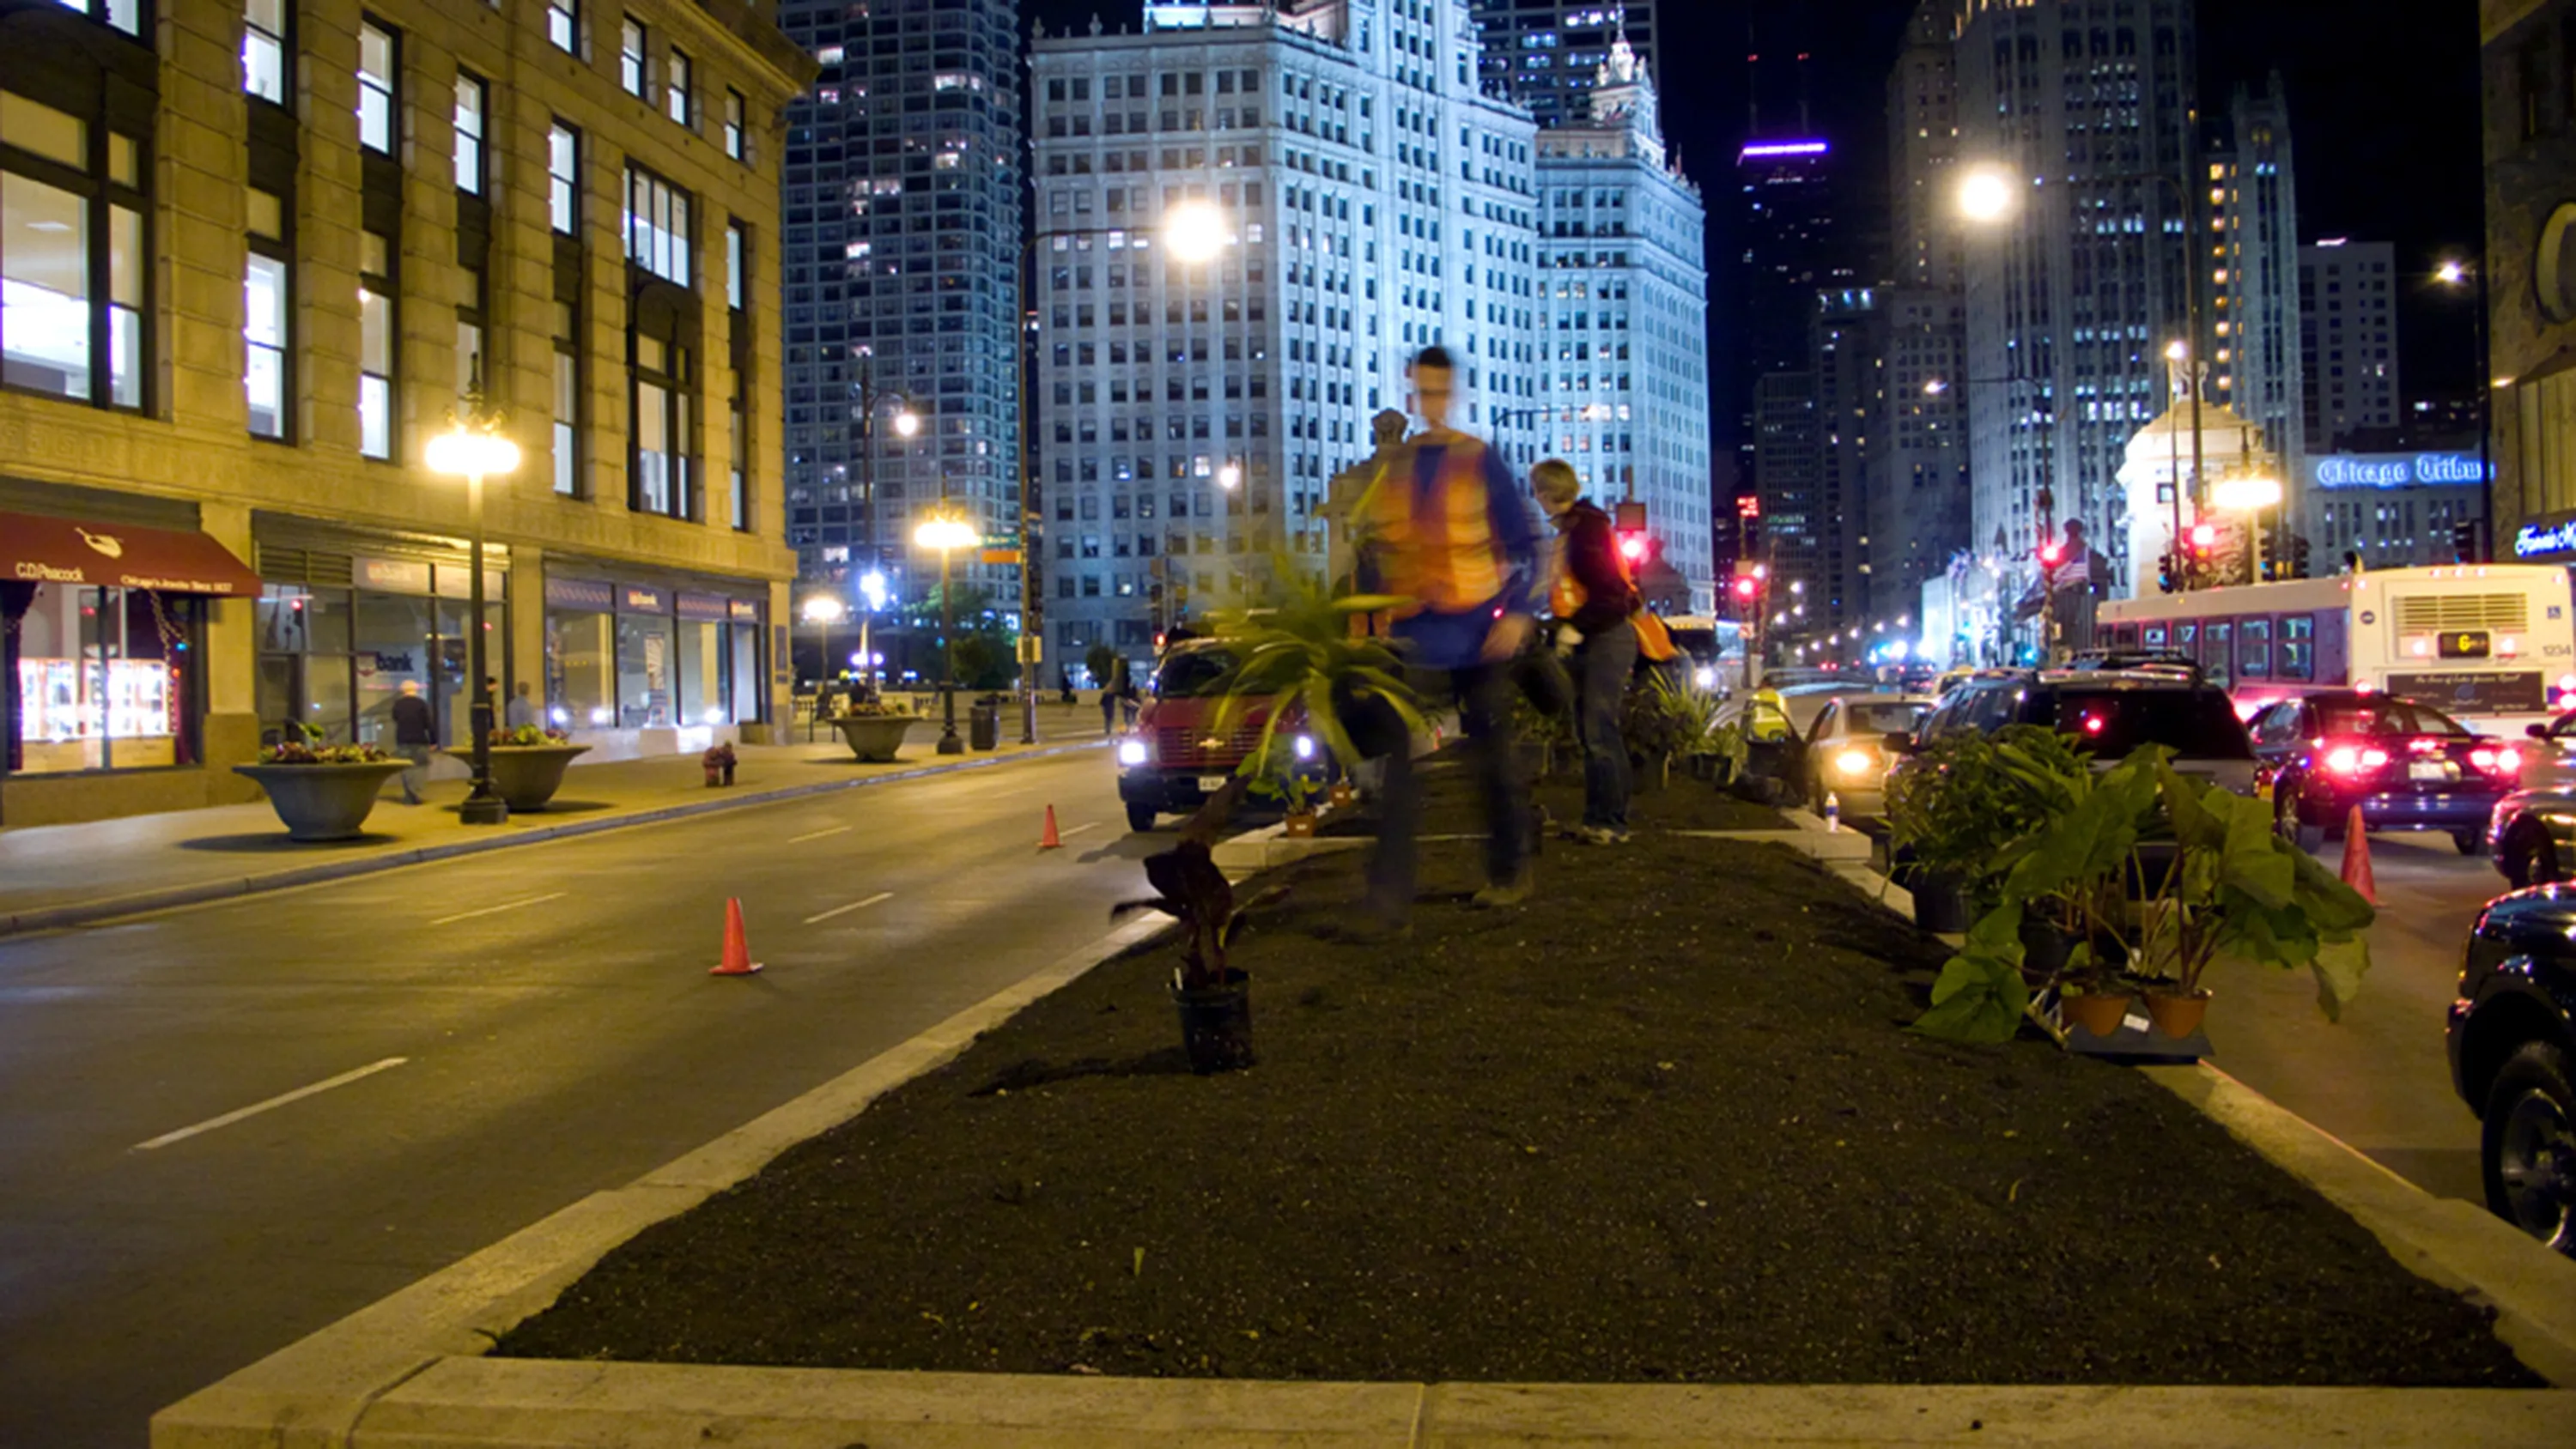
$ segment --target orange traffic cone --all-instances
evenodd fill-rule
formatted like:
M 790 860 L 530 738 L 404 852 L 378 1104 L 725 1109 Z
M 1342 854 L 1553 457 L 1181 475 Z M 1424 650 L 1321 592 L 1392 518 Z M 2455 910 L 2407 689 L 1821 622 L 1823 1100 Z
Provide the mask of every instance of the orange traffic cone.
M 1053 805 L 1049 804 L 1045 810 L 1044 825 L 1039 850 L 1061 849 L 1063 845 Z
M 709 974 L 720 976 L 746 976 L 761 971 L 761 965 L 750 960 L 742 912 L 738 898 L 728 898 L 722 960 Z
M 2375 883 L 2362 809 L 2356 802 L 2349 812 L 2345 836 L 2345 847 L 2341 865 L 2341 879 L 2376 906 Z

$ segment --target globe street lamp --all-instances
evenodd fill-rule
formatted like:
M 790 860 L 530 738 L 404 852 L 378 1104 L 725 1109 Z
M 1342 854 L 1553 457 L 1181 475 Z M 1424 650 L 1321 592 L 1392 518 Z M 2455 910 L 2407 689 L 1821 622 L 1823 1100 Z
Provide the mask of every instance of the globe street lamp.
M 2510 384 L 2510 379 L 2496 379 L 2490 358 L 2487 332 L 2488 290 L 2483 266 L 2454 258 L 2445 260 L 2434 275 L 2439 284 L 2456 289 L 2473 285 L 2473 326 L 2479 388 L 2480 416 L 2479 430 L 2481 506 L 2479 557 L 2483 560 L 2493 559 L 2493 537 L 2492 400 L 2495 387 Z
M 936 550 L 940 555 L 943 661 L 942 699 L 944 727 L 937 745 L 938 755 L 962 754 L 965 746 L 956 733 L 955 688 L 956 681 L 953 589 L 951 583 L 951 561 L 954 550 L 976 546 L 980 540 L 976 529 L 944 494 L 937 508 L 923 517 L 913 534 L 916 545 Z
M 460 821 L 467 824 L 498 824 L 506 822 L 509 807 L 492 786 L 490 748 L 495 716 L 486 659 L 485 555 L 482 495 L 485 477 L 508 477 L 521 461 L 518 447 L 499 432 L 498 418 L 484 411 L 478 377 L 470 379 L 460 415 L 451 411 L 448 430 L 428 441 L 424 460 L 432 472 L 466 480 L 469 536 L 469 676 L 471 681 L 472 787 L 460 810 Z
M 2212 485 L 2209 499 L 2216 509 L 2229 512 L 2241 512 L 2247 515 L 2249 532 L 2248 553 L 2248 582 L 2260 583 L 2263 553 L 2262 510 L 2279 506 L 2285 493 L 2280 479 L 2265 476 L 2223 478 Z
M 827 593 L 810 596 L 801 607 L 801 618 L 817 628 L 819 639 L 818 685 L 813 713 L 809 717 L 809 742 L 812 738 L 816 719 L 821 715 L 825 689 L 836 674 L 833 664 L 830 639 L 831 627 L 847 615 L 847 607 L 839 597 Z
M 1038 247 L 1042 242 L 1127 233 L 1127 228 L 1089 227 L 1033 230 L 1024 244 L 1017 277 L 1020 347 L 1015 359 L 1019 384 L 1017 416 L 1019 436 L 1020 669 L 1024 744 L 1037 743 L 1037 668 L 1043 657 L 1044 602 L 1037 535 L 1041 525 L 1032 448 L 1033 406 L 1028 382 L 1035 369 L 1036 328 L 1031 318 L 1030 297 Z M 1207 201 L 1179 201 L 1165 209 L 1160 229 L 1162 243 L 1174 259 L 1187 266 L 1213 260 L 1229 242 L 1229 217 L 1221 207 Z M 1139 250 L 1150 244 L 1141 234 L 1134 241 Z

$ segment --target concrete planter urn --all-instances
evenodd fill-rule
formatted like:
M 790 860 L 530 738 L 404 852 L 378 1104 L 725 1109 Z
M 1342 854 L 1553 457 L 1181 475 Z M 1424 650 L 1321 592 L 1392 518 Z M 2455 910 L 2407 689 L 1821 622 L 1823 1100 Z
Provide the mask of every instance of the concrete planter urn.
M 833 722 L 860 762 L 893 763 L 910 727 L 921 721 L 921 717 L 909 715 L 851 716 L 838 717 Z
M 310 842 L 343 840 L 359 836 L 384 784 L 411 766 L 405 760 L 358 763 L 262 764 L 232 766 L 235 772 L 260 784 L 292 840 Z
M 559 790 L 571 761 L 591 748 L 588 744 L 492 745 L 489 752 L 493 786 L 512 812 L 540 812 Z M 470 771 L 473 759 L 472 750 L 451 748 L 442 752 L 466 764 Z

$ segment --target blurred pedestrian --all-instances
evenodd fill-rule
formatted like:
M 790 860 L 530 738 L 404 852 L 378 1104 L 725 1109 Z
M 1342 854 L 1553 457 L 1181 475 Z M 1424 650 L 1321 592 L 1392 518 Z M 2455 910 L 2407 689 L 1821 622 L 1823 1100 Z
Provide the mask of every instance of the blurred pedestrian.
M 1508 466 L 1485 442 L 1448 426 L 1455 399 L 1456 366 L 1446 349 L 1434 345 L 1416 355 L 1410 373 L 1424 427 L 1368 486 L 1354 508 L 1362 590 L 1407 598 L 1391 626 L 1413 669 L 1437 678 L 1433 693 L 1459 702 L 1487 817 L 1486 884 L 1473 898 L 1480 908 L 1518 906 L 1532 894 L 1530 813 L 1510 730 L 1510 661 L 1532 637 L 1542 583 L 1539 533 Z M 1384 927 L 1400 929 L 1409 918 L 1417 877 L 1421 787 L 1406 745 L 1387 755 L 1379 843 L 1370 868 L 1370 909 Z
M 1621 560 L 1612 518 L 1580 495 L 1581 481 L 1571 464 L 1550 458 L 1532 469 L 1532 492 L 1558 531 L 1557 560 L 1551 587 L 1551 612 L 1556 622 L 1558 652 L 1571 656 L 1575 686 L 1575 724 L 1585 758 L 1585 801 L 1582 822 L 1567 833 L 1590 844 L 1618 844 L 1629 838 L 1627 815 L 1631 787 L 1630 762 L 1621 727 L 1622 706 L 1639 651 L 1638 633 L 1632 621 L 1641 599 Z
M 1114 737 L 1118 732 L 1118 717 L 1120 701 L 1128 687 L 1129 665 L 1121 658 L 1111 665 L 1106 677 L 1102 679 L 1099 702 L 1104 722 L 1104 735 Z
M 538 725 L 540 718 L 538 708 L 532 697 L 532 683 L 523 680 L 517 686 L 506 707 L 505 725 L 512 730 Z
M 416 680 L 403 680 L 390 712 L 394 733 L 394 753 L 412 763 L 399 775 L 406 804 L 421 805 L 420 785 L 424 782 L 431 752 L 437 742 L 435 717 Z

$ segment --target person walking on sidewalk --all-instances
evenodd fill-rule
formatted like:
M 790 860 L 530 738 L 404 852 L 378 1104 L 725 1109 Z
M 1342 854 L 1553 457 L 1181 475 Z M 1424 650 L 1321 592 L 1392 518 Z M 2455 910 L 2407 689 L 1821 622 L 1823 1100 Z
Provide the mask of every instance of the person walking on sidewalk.
M 1128 663 L 1122 656 L 1114 662 L 1101 680 L 1099 701 L 1104 723 L 1104 735 L 1113 738 L 1118 734 L 1118 720 L 1120 703 L 1130 688 Z
M 406 805 L 419 805 L 423 801 L 418 789 L 425 778 L 431 751 L 437 742 L 435 719 L 429 704 L 421 695 L 421 688 L 417 680 L 404 680 L 390 711 L 394 732 L 394 753 L 411 763 L 400 775 Z
M 1450 353 L 1436 345 L 1417 354 L 1410 372 L 1424 427 L 1366 490 L 1354 509 L 1362 590 L 1409 599 L 1392 626 L 1411 667 L 1439 678 L 1434 694 L 1459 702 L 1487 815 L 1486 885 L 1473 899 L 1482 908 L 1518 906 L 1532 894 L 1530 812 L 1511 737 L 1509 663 L 1531 637 L 1542 583 L 1540 535 L 1508 466 L 1485 442 L 1450 427 L 1456 374 Z M 1370 867 L 1369 906 L 1379 924 L 1399 930 L 1409 917 L 1417 879 L 1421 786 L 1405 746 L 1386 758 L 1379 845 Z
M 1627 813 L 1631 786 L 1629 757 L 1621 727 L 1622 706 L 1640 646 L 1633 618 L 1641 598 L 1621 562 L 1611 516 L 1580 497 L 1580 479 L 1571 464 L 1550 458 L 1532 469 L 1533 493 L 1559 533 L 1558 559 L 1551 590 L 1551 611 L 1557 623 L 1559 653 L 1571 653 L 1576 687 L 1575 724 L 1585 758 L 1585 801 L 1582 822 L 1568 834 L 1590 844 L 1614 844 L 1628 839 Z
M 505 726 L 512 730 L 538 725 L 540 719 L 538 709 L 533 699 L 531 681 L 520 681 L 505 708 Z

